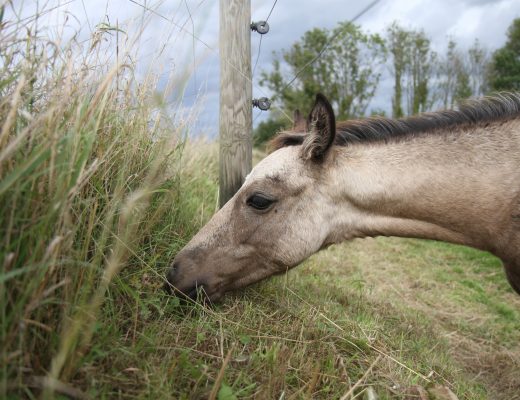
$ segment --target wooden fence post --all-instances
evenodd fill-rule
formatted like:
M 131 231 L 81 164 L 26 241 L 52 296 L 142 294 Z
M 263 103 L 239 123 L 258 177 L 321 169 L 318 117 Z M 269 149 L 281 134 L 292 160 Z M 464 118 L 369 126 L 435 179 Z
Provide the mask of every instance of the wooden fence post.
M 220 146 L 219 175 L 219 202 L 221 207 L 232 197 L 241 186 L 246 176 L 252 168 L 252 93 L 251 70 L 251 0 L 220 0 L 220 28 L 219 39 L 220 61 L 220 120 L 219 124 Z

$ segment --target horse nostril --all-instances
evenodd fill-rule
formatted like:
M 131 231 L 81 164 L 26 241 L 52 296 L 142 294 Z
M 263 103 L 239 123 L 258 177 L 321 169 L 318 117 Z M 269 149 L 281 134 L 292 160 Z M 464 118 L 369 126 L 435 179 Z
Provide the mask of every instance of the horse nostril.
M 173 262 L 168 272 L 168 280 L 170 281 L 175 280 L 176 275 L 177 275 L 180 268 L 179 262 Z
M 184 258 L 181 260 L 176 256 L 166 274 L 166 280 L 163 288 L 168 294 L 173 295 L 185 300 L 194 301 L 201 301 L 202 303 L 206 303 L 208 298 L 207 292 L 208 288 L 207 281 L 204 277 L 194 272 L 191 260 L 188 258 Z

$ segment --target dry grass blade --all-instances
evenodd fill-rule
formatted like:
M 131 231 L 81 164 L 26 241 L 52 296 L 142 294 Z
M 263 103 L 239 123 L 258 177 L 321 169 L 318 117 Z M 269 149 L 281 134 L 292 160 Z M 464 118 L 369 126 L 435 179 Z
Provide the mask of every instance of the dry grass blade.
M 404 364 L 390 355 L 384 352 L 375 346 L 367 342 L 367 344 L 370 348 L 404 368 L 421 378 L 428 382 L 431 381 L 427 377 Z M 329 323 L 340 331 L 345 332 L 344 329 L 337 324 L 320 311 L 313 306 L 292 290 L 286 286 L 286 289 L 292 294 L 297 297 L 302 301 L 306 303 L 310 307 L 316 309 L 318 314 Z M 357 347 L 356 343 L 350 342 L 353 346 Z M 345 341 L 349 339 L 344 338 Z
M 28 386 L 39 389 L 52 389 L 52 391 L 66 396 L 72 399 L 83 400 L 87 400 L 91 398 L 87 394 L 80 390 L 62 382 L 48 377 L 35 376 L 29 379 Z
M 362 384 L 369 375 L 377 363 L 378 363 L 382 356 L 378 354 L 378 356 L 365 372 L 361 378 L 339 399 L 342 400 L 346 400 L 353 395 L 354 391 Z
M 235 345 L 233 345 L 228 351 L 228 352 L 224 360 L 216 378 L 212 389 L 208 397 L 208 400 L 215 400 L 216 398 L 224 377 L 225 370 L 230 360 L 235 347 Z
M 458 398 L 448 387 L 441 385 L 434 385 L 434 386 L 430 388 L 426 388 L 431 400 L 458 400 Z

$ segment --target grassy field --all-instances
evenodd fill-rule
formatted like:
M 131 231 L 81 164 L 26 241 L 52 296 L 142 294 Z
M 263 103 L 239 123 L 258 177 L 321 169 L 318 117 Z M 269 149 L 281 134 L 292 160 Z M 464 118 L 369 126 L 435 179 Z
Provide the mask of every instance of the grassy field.
M 191 120 L 169 119 L 165 101 L 168 93 L 157 94 L 153 77 L 137 82 L 129 65 L 102 63 L 97 41 L 74 58 L 74 43 L 60 52 L 48 53 L 48 43 L 29 33 L 22 41 L 17 35 L 24 30 L 15 23 L 5 23 L 1 29 L 0 124 L 0 398 L 49 398 L 302 399 L 388 399 L 419 398 L 423 387 L 430 399 L 448 399 L 442 388 L 448 387 L 461 399 L 520 399 L 520 301 L 507 284 L 499 262 L 491 256 L 470 249 L 432 242 L 389 238 L 360 240 L 327 249 L 287 274 L 225 297 L 223 303 L 211 308 L 195 305 L 184 306 L 161 291 L 165 270 L 177 252 L 215 211 L 217 200 L 217 157 L 215 145 L 185 141 Z

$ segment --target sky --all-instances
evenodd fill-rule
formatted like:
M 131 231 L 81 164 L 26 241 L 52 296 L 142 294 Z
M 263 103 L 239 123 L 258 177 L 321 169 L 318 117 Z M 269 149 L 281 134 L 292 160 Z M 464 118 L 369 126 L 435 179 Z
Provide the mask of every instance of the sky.
M 75 34 L 79 41 L 88 39 L 101 22 L 121 27 L 128 42 L 141 32 L 136 59 L 138 76 L 144 77 L 150 70 L 157 75 L 159 90 L 169 83 L 176 89 L 171 99 L 172 113 L 183 115 L 187 113 L 196 114 L 196 122 L 192 128 L 193 134 L 215 137 L 218 133 L 219 71 L 218 40 L 219 26 L 219 9 L 218 0 L 15 0 L 16 13 L 22 17 L 32 15 L 36 6 L 47 10 L 38 23 L 47 28 L 50 36 L 70 38 Z M 387 26 L 396 21 L 406 28 L 422 29 L 431 40 L 433 49 L 442 53 L 451 37 L 463 48 L 469 47 L 477 37 L 484 47 L 493 50 L 503 45 L 506 39 L 506 31 L 512 20 L 520 16 L 520 0 L 380 0 L 376 5 L 355 22 L 364 30 L 374 33 L 383 33 Z M 349 20 L 367 6 L 373 0 L 319 0 L 278 0 L 269 18 L 270 32 L 264 35 L 258 57 L 260 35 L 252 32 L 252 62 L 258 61 L 253 80 L 253 98 L 270 94 L 259 85 L 260 71 L 269 71 L 273 60 L 273 53 L 288 48 L 308 30 L 316 27 L 332 29 L 340 22 Z M 369 109 L 389 110 L 392 82 L 383 79 Z M 252 21 L 266 20 L 275 0 L 251 0 Z M 269 117 L 269 112 L 260 113 L 256 108 L 253 113 L 255 124 Z

